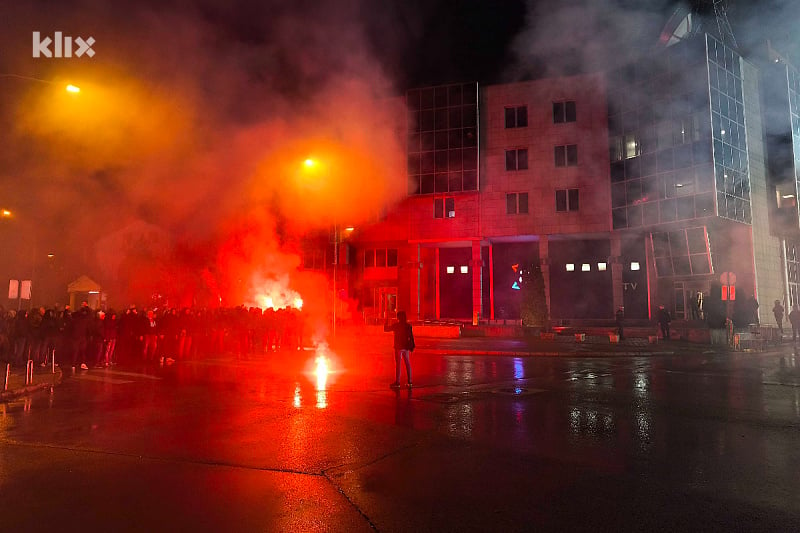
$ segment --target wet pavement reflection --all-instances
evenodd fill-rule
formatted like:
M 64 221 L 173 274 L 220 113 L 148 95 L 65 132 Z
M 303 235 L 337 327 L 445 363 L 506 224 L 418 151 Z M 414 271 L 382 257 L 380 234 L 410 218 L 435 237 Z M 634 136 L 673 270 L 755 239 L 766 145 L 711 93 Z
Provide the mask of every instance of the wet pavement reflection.
M 73 491 L 94 491 L 136 457 L 157 485 L 139 498 L 173 501 L 186 484 L 206 475 L 209 464 L 236 470 L 228 482 L 234 492 L 252 490 L 252 476 L 265 475 L 262 497 L 288 498 L 289 511 L 276 508 L 252 520 L 267 529 L 277 524 L 343 531 L 355 524 L 379 531 L 464 530 L 588 529 L 600 523 L 621 530 L 680 528 L 714 518 L 707 530 L 719 530 L 751 521 L 781 529 L 800 525 L 800 390 L 795 381 L 799 354 L 789 348 L 777 354 L 718 354 L 698 352 L 670 356 L 598 358 L 413 355 L 415 388 L 389 390 L 395 364 L 388 350 L 376 347 L 345 350 L 326 349 L 267 355 L 247 361 L 224 357 L 159 366 L 130 365 L 69 375 L 54 391 L 0 405 L 0 491 L 14 496 L 0 502 L 0 512 L 15 516 L 20 526 L 32 525 L 24 519 L 47 476 L 29 476 L 31 471 L 48 473 Z M 332 504 L 337 511 L 320 522 L 315 508 L 300 504 L 303 483 L 330 488 L 316 490 L 317 506 Z M 199 494 L 196 504 L 232 519 L 248 512 L 236 506 L 221 511 L 211 494 Z M 63 453 L 74 454 L 86 488 L 64 471 Z M 49 511 L 55 519 L 71 501 L 69 494 L 55 494 Z M 192 471 L 161 480 L 158 464 Z M 270 476 L 298 475 L 291 490 Z M 203 531 L 204 525 L 188 515 L 183 518 Z M 110 507 L 124 514 L 124 501 Z M 191 511 L 177 502 L 177 513 Z M 286 523 L 284 513 L 299 513 Z M 611 495 L 624 499 L 609 505 Z

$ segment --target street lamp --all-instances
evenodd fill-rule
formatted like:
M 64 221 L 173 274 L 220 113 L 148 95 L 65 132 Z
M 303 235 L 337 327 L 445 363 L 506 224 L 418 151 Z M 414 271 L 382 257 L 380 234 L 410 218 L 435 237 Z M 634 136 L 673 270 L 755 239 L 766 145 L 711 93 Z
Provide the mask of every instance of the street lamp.
M 47 80 L 39 78 L 34 77 L 15 74 L 0 73 L 0 78 L 8 78 L 24 80 L 31 81 L 53 85 L 59 85 L 59 83 L 51 80 Z M 71 84 L 67 84 L 64 88 L 67 92 L 75 94 L 80 92 L 80 88 L 78 86 Z
M 19 216 L 12 210 L 5 208 L 0 208 L 0 217 L 4 219 L 14 220 L 13 224 L 20 226 L 27 231 L 31 242 L 30 269 L 30 282 L 31 286 L 30 297 L 30 304 L 33 305 L 33 286 L 36 279 L 36 270 L 38 254 L 38 235 L 35 227 L 30 223 L 25 221 L 25 216 L 20 220 Z M 18 310 L 21 308 L 22 294 L 24 283 L 19 287 L 18 306 Z M 26 271 L 28 266 L 23 263 L 21 267 L 19 264 L 16 265 L 18 275 L 20 270 Z M 48 258 L 52 259 L 55 255 L 48 252 Z
M 333 241 L 334 247 L 333 272 L 333 277 L 332 284 L 333 288 L 332 309 L 332 331 L 334 338 L 336 334 L 336 319 L 337 297 L 337 284 L 339 245 L 339 237 L 338 224 L 334 216 L 334 222 L 333 227 L 334 237 Z M 308 170 L 314 169 L 320 166 L 320 163 L 316 160 L 312 158 L 308 158 L 303 161 L 303 166 Z

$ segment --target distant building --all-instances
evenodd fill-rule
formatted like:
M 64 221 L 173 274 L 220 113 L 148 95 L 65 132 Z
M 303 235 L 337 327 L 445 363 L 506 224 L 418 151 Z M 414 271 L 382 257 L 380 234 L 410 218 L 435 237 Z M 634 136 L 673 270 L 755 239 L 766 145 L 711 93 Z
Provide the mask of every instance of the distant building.
M 544 275 L 546 299 L 552 320 L 612 319 L 616 308 L 624 305 L 626 318 L 651 319 L 661 303 L 678 319 L 696 317 L 697 293 L 723 300 L 729 314 L 746 297 L 762 301 L 761 321 L 772 321 L 767 302 L 786 299 L 790 305 L 800 299 L 800 213 L 797 206 L 800 160 L 799 78 L 795 69 L 773 53 L 748 61 L 711 34 L 697 33 L 676 38 L 661 50 L 617 71 L 478 87 L 473 83 L 415 89 L 406 93 L 407 116 L 398 118 L 407 134 L 409 196 L 379 222 L 356 230 L 345 242 L 347 292 L 358 301 L 366 319 L 379 319 L 387 309 L 403 308 L 412 319 L 513 320 L 520 318 L 520 270 L 539 267 Z

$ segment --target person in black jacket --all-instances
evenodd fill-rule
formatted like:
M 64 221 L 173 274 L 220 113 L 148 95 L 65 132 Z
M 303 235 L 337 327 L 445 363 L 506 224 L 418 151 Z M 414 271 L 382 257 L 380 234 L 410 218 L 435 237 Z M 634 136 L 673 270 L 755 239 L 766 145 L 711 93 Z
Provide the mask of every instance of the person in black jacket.
M 389 386 L 392 388 L 400 388 L 401 367 L 400 363 L 402 359 L 405 366 L 407 378 L 407 386 L 412 388 L 412 373 L 410 359 L 410 355 L 415 347 L 412 325 L 407 322 L 405 311 L 398 311 L 397 316 L 398 322 L 390 326 L 387 314 L 384 326 L 384 332 L 393 332 L 394 338 L 395 372 L 396 380 Z
M 657 320 L 661 330 L 662 338 L 666 340 L 670 339 L 670 328 L 671 316 L 669 312 L 665 309 L 664 305 L 660 305 L 657 314 Z
M 793 342 L 796 342 L 798 334 L 798 330 L 800 330 L 800 307 L 796 303 L 792 305 L 792 310 L 789 314 L 788 317 L 792 327 L 792 336 Z
M 624 307 L 620 306 L 616 312 L 615 317 L 616 324 L 617 328 L 617 333 L 619 337 L 619 341 L 624 341 Z

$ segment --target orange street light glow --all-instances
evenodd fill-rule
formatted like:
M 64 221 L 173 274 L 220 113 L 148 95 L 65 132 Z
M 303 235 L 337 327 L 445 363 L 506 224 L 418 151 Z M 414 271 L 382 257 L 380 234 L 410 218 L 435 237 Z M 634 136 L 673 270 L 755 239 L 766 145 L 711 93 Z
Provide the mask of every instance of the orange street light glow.
M 309 168 L 314 166 L 315 165 L 315 161 L 312 159 L 309 158 L 304 161 L 304 165 Z
M 10 210 L 6 209 L 2 209 L 2 216 L 5 217 L 9 217 L 13 214 L 12 213 Z
M 74 85 L 70 84 L 69 83 L 66 87 L 66 91 L 72 93 L 78 93 L 80 92 L 80 88 Z

